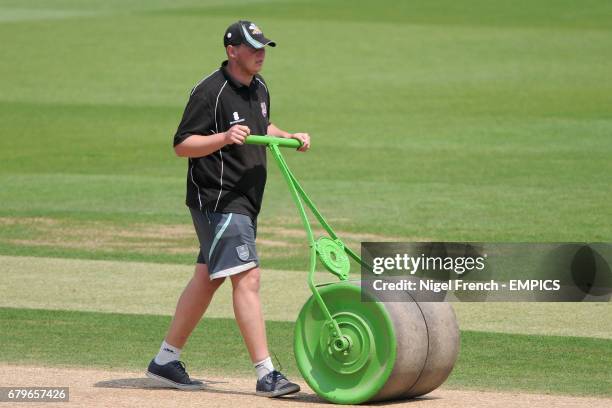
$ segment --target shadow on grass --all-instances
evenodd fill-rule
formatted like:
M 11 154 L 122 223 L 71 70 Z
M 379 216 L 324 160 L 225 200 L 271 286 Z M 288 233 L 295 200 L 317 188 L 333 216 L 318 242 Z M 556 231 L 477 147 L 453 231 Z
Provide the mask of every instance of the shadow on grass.
M 186 392 L 174 388 L 170 386 L 161 384 L 153 379 L 145 378 L 122 378 L 96 382 L 93 387 L 101 388 L 158 390 L 165 389 L 177 392 Z M 198 379 L 206 384 L 201 390 L 186 391 L 189 392 L 202 392 L 223 394 L 232 395 L 255 396 L 254 392 L 232 389 L 232 384 L 228 381 L 220 381 L 204 379 Z M 297 401 L 307 403 L 325 403 L 326 401 L 322 399 L 315 394 L 299 392 L 276 400 L 280 400 Z
M 118 379 L 112 379 L 95 383 L 94 387 L 102 388 L 123 389 L 133 389 L 156 390 L 165 389 L 176 392 L 185 392 L 160 383 L 152 379 L 146 378 L 122 378 Z M 200 390 L 188 391 L 186 392 L 199 392 L 214 393 L 230 395 L 255 396 L 253 392 L 244 391 L 231 389 L 231 385 L 229 381 L 221 381 L 202 379 L 198 379 L 205 383 L 204 388 Z M 313 393 L 299 392 L 298 393 L 280 398 L 276 398 L 276 401 L 311 403 L 336 405 L 325 400 Z M 409 400 L 388 401 L 361 405 L 364 406 L 384 406 L 408 403 L 416 403 L 440 398 L 427 396 Z

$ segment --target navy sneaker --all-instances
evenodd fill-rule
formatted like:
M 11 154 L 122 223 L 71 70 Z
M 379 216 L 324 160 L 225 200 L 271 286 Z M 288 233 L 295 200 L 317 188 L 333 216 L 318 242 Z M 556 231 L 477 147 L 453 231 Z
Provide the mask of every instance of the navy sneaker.
M 282 374 L 278 371 L 274 370 L 256 382 L 256 395 L 268 397 L 277 397 L 293 393 L 300 391 L 300 385 L 291 382 Z
M 164 365 L 158 365 L 153 358 L 149 365 L 146 373 L 147 377 L 157 380 L 172 387 L 183 390 L 194 390 L 203 388 L 203 382 L 195 380 L 191 380 L 185 369 L 185 364 L 181 361 L 172 361 Z

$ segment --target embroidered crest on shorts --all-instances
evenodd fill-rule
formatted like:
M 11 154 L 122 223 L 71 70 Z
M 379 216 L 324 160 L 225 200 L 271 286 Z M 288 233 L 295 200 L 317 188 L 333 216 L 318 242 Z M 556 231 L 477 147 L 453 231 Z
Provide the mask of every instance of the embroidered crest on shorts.
M 236 249 L 239 259 L 243 261 L 247 261 L 249 257 L 249 249 L 247 245 L 248 244 L 242 244 L 244 245 L 237 246 Z

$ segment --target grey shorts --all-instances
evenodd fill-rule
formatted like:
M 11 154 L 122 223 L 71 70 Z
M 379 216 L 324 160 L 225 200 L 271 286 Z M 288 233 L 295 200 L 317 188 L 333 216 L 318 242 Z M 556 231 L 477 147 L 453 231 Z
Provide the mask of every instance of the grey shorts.
M 236 213 L 216 213 L 190 208 L 193 221 L 200 245 L 200 251 L 197 259 L 197 263 L 207 264 L 210 277 L 212 279 L 234 275 L 259 266 L 255 243 L 256 231 L 256 225 L 249 216 Z

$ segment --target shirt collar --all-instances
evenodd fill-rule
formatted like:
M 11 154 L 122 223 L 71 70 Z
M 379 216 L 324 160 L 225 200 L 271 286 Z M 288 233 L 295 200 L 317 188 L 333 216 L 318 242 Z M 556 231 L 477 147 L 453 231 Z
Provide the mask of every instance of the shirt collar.
M 226 79 L 230 85 L 236 89 L 245 88 L 257 88 L 257 82 L 254 76 L 249 86 L 242 83 L 236 79 L 231 75 L 227 69 L 228 61 L 226 60 L 221 63 L 221 71 Z

